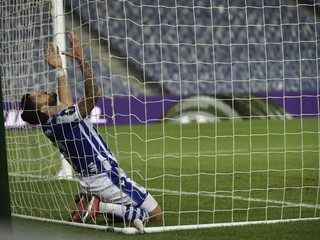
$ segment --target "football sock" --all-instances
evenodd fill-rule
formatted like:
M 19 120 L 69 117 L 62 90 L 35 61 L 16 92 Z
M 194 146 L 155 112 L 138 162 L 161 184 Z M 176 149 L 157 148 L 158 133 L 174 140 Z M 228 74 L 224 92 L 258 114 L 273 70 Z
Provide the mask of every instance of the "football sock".
M 111 215 L 119 218 L 123 218 L 128 221 L 132 221 L 136 219 L 140 219 L 143 222 L 148 222 L 149 218 L 149 214 L 144 210 L 140 208 L 128 205 L 129 206 L 123 206 L 118 204 L 114 204 L 102 202 L 100 202 L 100 204 L 99 209 L 101 213 L 106 213 L 109 215 Z

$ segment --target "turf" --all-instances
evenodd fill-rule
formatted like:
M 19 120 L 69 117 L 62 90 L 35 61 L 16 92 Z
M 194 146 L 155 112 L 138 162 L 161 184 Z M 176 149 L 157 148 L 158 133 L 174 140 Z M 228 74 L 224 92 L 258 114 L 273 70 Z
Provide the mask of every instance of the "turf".
M 225 240 L 235 240 L 250 239 L 269 240 L 271 239 L 284 240 L 318 239 L 320 234 L 319 221 L 306 221 L 286 223 L 270 224 L 236 227 L 229 227 L 215 228 L 196 230 L 187 230 L 150 234 L 126 235 L 118 233 L 106 232 L 98 230 L 76 227 L 65 226 L 60 224 L 54 224 L 28 220 L 17 218 L 13 218 L 13 228 L 12 235 L 15 240 L 57 240 L 85 240 L 89 239 L 94 240 L 108 239 L 113 240 L 124 240 L 128 239 L 133 240 L 142 240 L 147 239 L 158 240 L 171 239 L 188 240 L 193 238 L 200 240 L 214 239 Z
M 278 120 L 253 120 L 200 124 L 177 125 L 173 124 L 159 124 L 131 126 L 101 127 L 99 129 L 128 175 L 142 185 L 148 188 L 158 201 L 164 210 L 163 221 L 149 224 L 147 226 L 166 226 L 192 224 L 221 223 L 308 218 L 320 217 L 319 200 L 319 119 Z M 76 181 L 55 179 L 60 163 L 60 155 L 39 130 L 19 131 L 12 130 L 7 135 L 7 145 L 12 209 L 13 213 L 53 219 L 68 220 L 68 214 L 73 207 L 73 195 L 80 191 Z M 265 234 L 279 236 L 283 239 L 296 239 L 289 231 L 299 230 L 303 235 L 317 233 L 316 226 L 320 221 L 303 221 L 301 222 L 213 229 L 171 232 L 151 235 L 154 239 L 169 238 L 186 238 L 194 235 L 204 239 L 217 235 L 221 239 L 232 239 L 233 235 L 247 238 L 256 232 L 261 240 Z M 101 234 L 109 234 L 111 239 L 117 239 L 119 234 L 90 230 L 56 224 L 40 223 L 31 221 L 30 225 L 37 225 L 52 229 L 53 232 L 73 232 L 86 236 L 86 232 L 101 238 Z M 14 218 L 14 225 L 27 231 L 29 223 L 24 227 L 24 220 Z M 103 225 L 105 219 L 101 217 L 98 222 Z M 128 236 L 119 235 L 122 239 Z

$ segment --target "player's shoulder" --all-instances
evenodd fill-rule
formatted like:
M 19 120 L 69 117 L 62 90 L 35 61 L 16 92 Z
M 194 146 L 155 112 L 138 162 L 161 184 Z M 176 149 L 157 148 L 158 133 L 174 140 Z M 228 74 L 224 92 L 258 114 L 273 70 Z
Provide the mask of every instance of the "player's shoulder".
M 79 120 L 79 112 L 76 106 L 74 105 L 70 106 L 68 106 L 62 110 L 54 116 L 52 117 L 52 121 L 58 123 L 72 122 L 78 120 Z

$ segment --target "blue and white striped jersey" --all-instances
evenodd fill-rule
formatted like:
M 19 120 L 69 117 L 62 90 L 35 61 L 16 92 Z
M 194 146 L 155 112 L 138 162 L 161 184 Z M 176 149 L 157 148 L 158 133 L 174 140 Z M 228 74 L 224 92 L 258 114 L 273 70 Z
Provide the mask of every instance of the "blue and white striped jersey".
M 42 127 L 43 132 L 60 151 L 73 167 L 75 171 L 82 175 L 79 179 L 82 186 L 88 192 L 96 194 L 105 201 L 122 203 L 122 197 L 126 195 L 130 199 L 139 207 L 143 204 L 148 194 L 145 188 L 140 186 L 125 175 L 124 171 L 120 168 L 118 162 L 102 137 L 91 123 L 88 118 L 82 118 L 76 104 L 65 109 L 52 117 Z M 121 190 L 125 195 L 115 189 Z
M 73 167 L 75 171 L 79 173 L 83 176 L 90 176 L 116 169 L 120 166 L 102 137 L 91 123 L 88 118 L 82 118 L 76 104 L 67 108 L 50 118 L 42 127 L 43 132 L 60 151 Z

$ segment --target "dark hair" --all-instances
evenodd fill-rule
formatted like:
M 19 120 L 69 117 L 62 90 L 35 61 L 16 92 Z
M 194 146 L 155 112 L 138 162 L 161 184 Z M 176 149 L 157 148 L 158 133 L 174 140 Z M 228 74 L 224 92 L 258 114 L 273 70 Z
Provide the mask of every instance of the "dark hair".
M 37 108 L 37 104 L 35 100 L 30 96 L 32 95 L 28 93 L 24 95 L 23 96 L 21 100 L 21 108 L 23 111 L 21 114 L 21 116 L 22 120 L 30 124 L 39 124 L 45 122 L 48 118 L 47 116 L 38 109 Z

